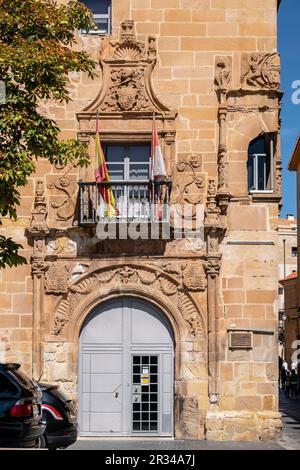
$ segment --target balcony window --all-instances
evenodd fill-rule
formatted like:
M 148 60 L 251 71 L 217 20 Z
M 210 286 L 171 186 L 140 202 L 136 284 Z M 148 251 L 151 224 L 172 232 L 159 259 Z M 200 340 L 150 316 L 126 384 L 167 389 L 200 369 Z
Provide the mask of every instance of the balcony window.
M 111 0 L 82 0 L 82 3 L 93 12 L 93 20 L 96 25 L 96 29 L 92 29 L 88 31 L 83 30 L 82 33 L 87 34 L 93 34 L 102 35 L 111 34 Z
M 102 185 L 111 187 L 116 201 L 117 214 L 115 218 L 121 221 L 169 221 L 169 199 L 171 184 L 169 181 L 163 182 L 150 183 L 150 143 L 142 143 L 140 144 L 103 144 L 103 149 L 111 181 L 102 183 Z M 106 218 L 103 204 L 101 204 L 99 190 L 95 182 L 85 182 L 80 184 L 80 225 L 94 224 Z M 157 206 L 162 200 L 163 202 L 158 216 Z M 154 198 L 149 196 L 153 194 Z
M 132 181 L 149 182 L 150 160 L 150 144 L 125 145 L 113 144 L 104 144 L 103 149 L 108 167 L 111 181 L 125 181 L 127 182 Z
M 247 167 L 248 169 L 248 183 L 249 191 L 257 193 L 262 192 L 274 192 L 274 162 L 275 142 L 275 138 L 273 134 L 266 134 L 257 138 L 250 143 L 249 147 Z

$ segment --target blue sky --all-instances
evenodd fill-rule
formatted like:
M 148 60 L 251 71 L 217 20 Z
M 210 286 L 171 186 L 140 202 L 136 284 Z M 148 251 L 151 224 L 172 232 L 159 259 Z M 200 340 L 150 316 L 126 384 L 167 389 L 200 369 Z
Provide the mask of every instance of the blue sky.
M 281 217 L 285 217 L 287 213 L 294 213 L 296 216 L 296 178 L 294 173 L 287 170 L 289 160 L 295 144 L 297 136 L 300 131 L 300 103 L 297 105 L 292 103 L 292 95 L 294 91 L 291 84 L 298 79 L 300 85 L 300 33 L 299 29 L 300 9 L 300 0 L 282 0 L 278 16 L 278 49 L 281 56 L 281 86 L 284 93 L 281 116 L 282 120 L 281 137 L 281 149 L 283 172 L 283 207 L 281 213 Z

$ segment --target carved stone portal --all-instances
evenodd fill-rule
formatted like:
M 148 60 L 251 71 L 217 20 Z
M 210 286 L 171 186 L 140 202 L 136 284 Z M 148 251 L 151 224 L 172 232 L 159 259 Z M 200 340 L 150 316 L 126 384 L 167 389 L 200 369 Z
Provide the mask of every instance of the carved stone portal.
M 115 267 L 108 270 L 95 272 L 74 284 L 67 290 L 68 294 L 66 298 L 60 302 L 53 320 L 52 329 L 53 336 L 61 336 L 65 331 L 66 326 L 70 320 L 75 309 L 83 298 L 87 295 L 97 291 L 101 292 L 101 288 L 112 288 L 136 291 L 136 286 L 151 286 L 152 291 L 157 291 L 160 295 L 168 297 L 173 304 L 180 312 L 184 320 L 187 322 L 189 334 L 193 337 L 198 338 L 204 336 L 206 330 L 203 319 L 194 301 L 190 295 L 185 289 L 196 290 L 203 290 L 205 281 L 202 275 L 203 271 L 203 267 L 198 264 L 191 267 L 186 267 L 186 271 L 183 278 L 184 285 L 172 276 L 164 273 L 159 268 L 151 269 L 147 267 L 125 266 Z M 58 272 L 53 265 L 47 273 L 47 292 L 57 293 L 58 285 Z M 66 266 L 61 266 L 60 271 L 61 275 L 59 281 L 60 286 L 67 288 L 67 284 L 66 277 L 67 273 Z M 194 281 L 191 276 L 199 269 L 200 270 Z

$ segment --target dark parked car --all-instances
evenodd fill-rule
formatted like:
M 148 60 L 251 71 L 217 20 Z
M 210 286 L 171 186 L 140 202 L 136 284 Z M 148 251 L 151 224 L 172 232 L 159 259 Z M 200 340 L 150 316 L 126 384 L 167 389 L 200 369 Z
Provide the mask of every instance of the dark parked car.
M 20 364 L 6 364 L 0 363 L 0 447 L 41 447 L 43 441 L 42 436 L 45 430 L 45 423 L 42 419 L 42 392 L 38 385 L 19 370 Z
M 77 441 L 77 421 L 72 400 L 67 398 L 57 385 L 53 385 L 44 383 L 40 383 L 43 395 L 42 401 L 43 417 L 47 423 L 44 435 L 45 442 L 45 446 L 49 449 L 65 448 Z

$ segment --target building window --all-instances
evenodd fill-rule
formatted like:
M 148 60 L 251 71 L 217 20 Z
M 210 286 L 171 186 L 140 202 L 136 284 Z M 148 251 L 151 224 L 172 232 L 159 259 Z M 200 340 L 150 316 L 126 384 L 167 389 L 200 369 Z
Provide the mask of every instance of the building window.
M 103 144 L 103 149 L 109 172 L 111 181 L 128 181 L 149 182 L 150 166 L 150 144 L 143 144 L 130 145 L 122 144 Z
M 88 31 L 82 31 L 85 35 L 86 33 L 91 34 L 95 34 L 102 35 L 111 34 L 111 0 L 81 0 L 86 6 L 88 8 L 93 12 L 93 20 L 96 25 L 96 29 L 92 29 Z
M 250 192 L 274 192 L 274 165 L 275 143 L 275 138 L 274 134 L 266 134 L 259 137 L 252 141 L 249 146 L 247 167 L 248 169 L 248 186 Z
M 291 250 L 291 256 L 293 257 L 297 257 L 297 254 L 298 250 L 296 246 L 293 246 Z

